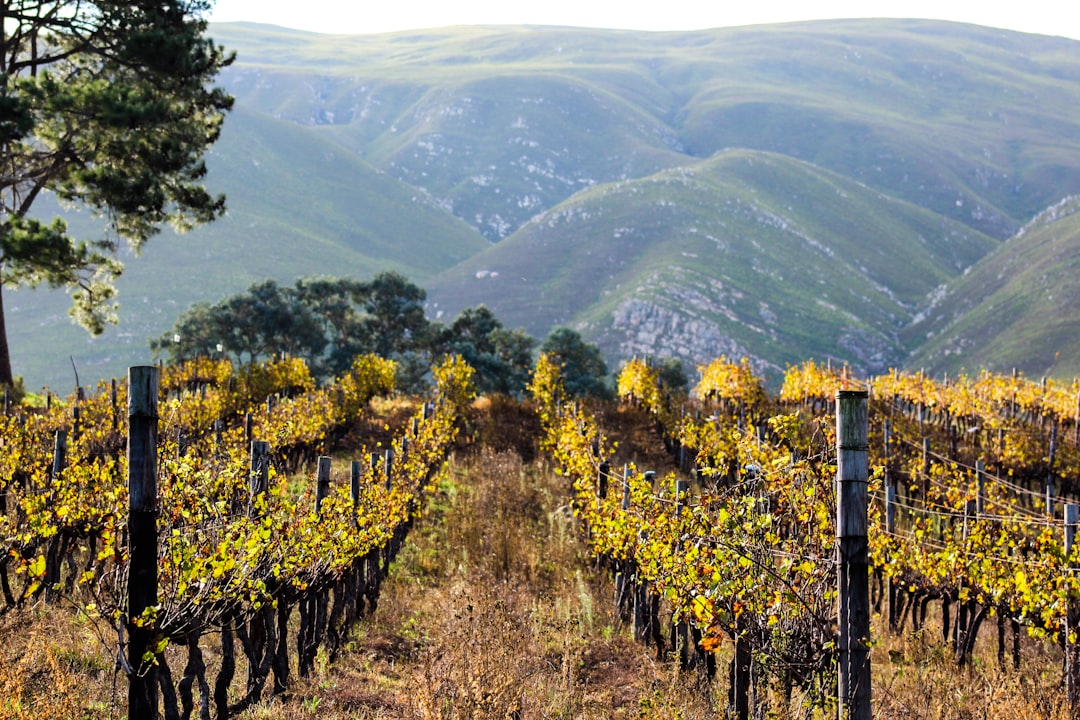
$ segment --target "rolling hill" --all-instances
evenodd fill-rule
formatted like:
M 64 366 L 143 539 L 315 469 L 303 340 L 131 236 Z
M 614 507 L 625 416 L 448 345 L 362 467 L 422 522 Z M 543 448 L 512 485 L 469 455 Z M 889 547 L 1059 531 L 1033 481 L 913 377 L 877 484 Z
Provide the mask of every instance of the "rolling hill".
M 643 179 L 597 186 L 534 218 L 515 234 L 429 282 L 434 307 L 451 316 L 464 307 L 486 302 L 505 323 L 520 324 L 539 336 L 555 324 L 579 327 L 611 357 L 666 355 L 698 360 L 723 355 L 756 357 L 759 368 L 773 374 L 810 356 L 851 361 L 861 372 L 876 372 L 901 363 L 906 355 L 900 336 L 925 296 L 997 246 L 997 241 L 968 227 L 815 166 L 782 155 L 733 149 L 693 165 L 668 170 Z
M 1077 353 L 1080 323 L 1076 310 L 1080 305 L 1080 198 L 1071 196 L 1042 213 L 1020 232 L 974 266 L 968 273 L 942 289 L 933 302 L 907 330 L 909 344 L 918 348 L 909 361 L 913 366 L 925 366 L 937 372 L 974 373 L 984 368 L 1003 373 L 1017 367 L 1032 375 L 1042 374 L 1064 378 L 1080 377 L 1080 357 Z
M 209 34 L 239 55 L 220 81 L 238 100 L 209 159 L 209 188 L 229 195 L 229 216 L 180 238 L 166 233 L 129 264 L 120 291 L 122 325 L 93 340 L 66 322 L 64 293 L 14 292 L 6 297 L 14 362 L 30 388 L 71 383 L 70 354 L 85 377 L 122 373 L 125 365 L 147 360 L 146 338 L 161 334 L 187 305 L 240 291 L 256 279 L 321 274 L 368 276 L 382 269 L 397 269 L 431 290 L 432 315 L 486 302 L 508 323 L 544 336 L 555 324 L 570 324 L 601 345 L 612 362 L 635 353 L 674 355 L 698 363 L 718 353 L 747 354 L 771 373 L 809 357 L 831 357 L 868 371 L 911 362 L 945 368 L 990 291 L 993 263 L 1037 234 L 1035 226 L 1008 240 L 1042 211 L 1080 189 L 1080 42 L 935 21 L 865 20 L 658 33 L 539 27 L 462 27 L 367 36 L 322 35 L 244 23 L 215 25 Z M 966 367 L 992 361 L 1034 372 L 1074 372 L 1045 358 L 1078 356 L 1080 338 L 1039 315 L 993 342 L 964 339 Z M 1031 282 L 1058 283 L 1046 294 L 1066 298 L 1073 283 L 1068 273 L 1045 273 Z

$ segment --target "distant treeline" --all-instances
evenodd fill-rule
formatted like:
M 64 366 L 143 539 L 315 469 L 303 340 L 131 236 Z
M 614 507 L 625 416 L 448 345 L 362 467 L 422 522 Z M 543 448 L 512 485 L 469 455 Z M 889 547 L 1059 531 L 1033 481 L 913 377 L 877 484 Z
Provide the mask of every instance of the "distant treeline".
M 575 395 L 607 396 L 611 393 L 607 366 L 597 346 L 584 342 L 578 332 L 567 328 L 554 329 L 542 344 L 523 329 L 507 329 L 485 305 L 465 309 L 449 324 L 428 320 L 424 310 L 427 292 L 396 272 L 382 272 L 368 281 L 331 277 L 300 278 L 291 288 L 270 280 L 255 283 L 245 291 L 213 303 L 199 303 L 182 313 L 171 330 L 149 343 L 155 355 L 174 363 L 196 356 L 227 357 L 239 366 L 283 354 L 306 359 L 313 374 L 327 380 L 346 372 L 358 354 L 373 353 L 398 362 L 398 386 L 407 391 L 420 390 L 428 384 L 428 369 L 441 357 L 457 353 L 476 370 L 475 379 L 479 392 L 517 394 L 523 392 L 533 366 L 535 349 L 558 359 L 562 365 L 568 392 Z

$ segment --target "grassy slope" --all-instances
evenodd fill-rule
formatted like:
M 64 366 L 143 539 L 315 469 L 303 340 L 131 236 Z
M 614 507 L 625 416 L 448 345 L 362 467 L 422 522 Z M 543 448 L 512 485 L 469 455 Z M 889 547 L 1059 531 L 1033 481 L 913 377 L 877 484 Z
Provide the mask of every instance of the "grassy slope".
M 1080 303 L 1080 200 L 1074 198 L 1048 210 L 1021 232 L 975 266 L 969 273 L 957 281 L 920 322 L 911 327 L 912 343 L 921 343 L 909 363 L 939 372 L 974 372 L 985 367 L 1003 373 L 1014 367 L 1032 376 L 1043 374 L 1066 378 L 1080 375 L 1080 320 L 1075 315 Z
M 213 301 L 242 290 L 255 281 L 270 277 L 289 282 L 302 275 L 350 275 L 363 278 L 385 269 L 397 270 L 420 281 L 442 268 L 448 267 L 489 245 L 477 233 L 424 200 L 421 195 L 332 144 L 293 125 L 253 113 L 241 106 L 228 118 L 222 138 L 208 158 L 210 190 L 227 194 L 229 211 L 225 218 L 181 236 L 168 231 L 149 242 L 140 258 L 125 258 L 127 268 L 119 283 L 121 324 L 95 339 L 69 321 L 66 314 L 71 301 L 64 292 L 22 291 L 4 293 L 15 373 L 24 375 L 30 390 L 46 385 L 67 390 L 74 382 L 69 356 L 73 357 L 83 381 L 125 374 L 128 365 L 149 361 L 147 338 L 158 336 L 172 326 L 178 314 L 197 301 Z M 92 222 L 75 214 L 72 225 L 91 233 Z
M 689 33 L 641 33 L 541 28 L 455 28 L 354 38 L 289 33 L 288 63 L 304 69 L 297 75 L 267 43 L 248 54 L 239 95 L 265 109 L 329 135 L 393 174 L 428 190 L 440 203 L 493 239 L 510 234 L 534 216 L 566 200 L 592 202 L 592 186 L 646 177 L 732 147 L 758 148 L 804 159 L 1003 239 L 1040 209 L 1080 187 L 1080 134 L 1073 114 L 1080 77 L 1074 42 L 955 24 L 900 20 L 807 23 Z M 866 224 L 804 218 L 800 222 L 831 238 L 855 268 L 886 268 L 891 280 L 871 273 L 869 293 L 852 284 L 856 318 L 845 316 L 844 297 L 827 299 L 797 276 L 813 266 L 782 242 L 751 265 L 679 262 L 697 251 L 660 243 L 647 252 L 622 252 L 619 273 L 591 276 L 605 248 L 591 248 L 596 238 L 621 226 L 648 240 L 680 234 L 661 213 L 645 218 L 615 210 L 626 222 L 565 239 L 584 251 L 550 253 L 549 263 L 574 262 L 543 283 L 481 280 L 482 290 L 451 298 L 449 285 L 470 285 L 501 250 L 465 263 L 435 287 L 444 311 L 480 301 L 508 311 L 508 321 L 543 333 L 554 323 L 581 322 L 612 351 L 627 340 L 606 333 L 614 311 L 631 290 L 653 299 L 677 284 L 690 284 L 712 309 L 683 320 L 683 333 L 709 333 L 713 348 L 737 353 L 755 347 L 775 368 L 807 354 L 851 357 L 853 349 L 864 364 L 901 362 L 917 335 L 897 332 L 923 297 L 905 292 L 905 281 L 923 293 L 978 259 L 976 253 L 929 249 L 946 273 L 904 262 L 920 252 L 904 243 L 944 240 L 961 229 L 897 232 L 905 219 Z M 717 308 L 717 283 L 762 275 L 766 265 L 799 269 L 743 298 L 744 309 Z M 823 198 L 797 183 L 778 184 L 772 205 L 782 207 L 781 192 L 821 208 Z M 873 208 L 826 202 L 837 218 L 891 211 L 888 202 Z M 712 189 L 734 202 L 745 202 L 739 187 L 721 183 Z M 238 44 L 246 42 L 252 27 L 222 26 Z M 793 330 L 776 335 L 762 318 L 773 315 Z M 536 273 L 534 252 L 517 261 Z M 876 283 L 899 295 L 882 301 Z M 280 92 L 302 80 L 307 92 Z M 624 324 L 650 322 L 640 314 L 624 318 Z M 670 337 L 682 354 L 692 354 L 688 344 Z M 685 309 L 685 292 L 667 303 Z M 887 251 L 875 238 L 882 233 L 891 239 Z
M 1073 42 L 954 24 L 899 20 L 886 22 L 805 23 L 771 27 L 741 34 L 727 45 L 729 53 L 743 58 L 732 64 L 730 77 L 705 79 L 683 118 L 687 145 L 701 155 L 726 146 L 744 146 L 783 152 L 827 167 L 1002 237 L 1012 228 L 1061 196 L 1061 189 L 1044 182 L 1052 175 L 1072 187 L 1076 182 L 1077 128 L 1070 107 L 1080 74 Z
M 654 33 L 556 28 L 456 28 L 356 37 L 286 34 L 287 46 L 274 48 L 260 26 L 228 25 L 214 27 L 223 41 L 247 49 L 230 85 L 245 102 L 300 123 L 315 125 L 370 156 L 378 165 L 454 204 L 459 216 L 495 237 L 494 215 L 516 227 L 538 209 L 549 207 L 577 190 L 573 181 L 554 182 L 522 169 L 552 164 L 554 178 L 603 182 L 648 174 L 679 160 L 705 157 L 724 147 L 747 147 L 791 154 L 860 180 L 1004 239 L 1036 212 L 1080 187 L 1080 129 L 1072 110 L 1080 96 L 1080 69 L 1075 42 L 950 23 L 876 20 L 803 23 L 682 33 Z M 478 187 L 461 182 L 490 170 L 494 181 Z M 513 128 L 520 111 L 526 111 L 527 127 Z M 536 102 L 547 100 L 563 112 L 548 112 Z M 445 168 L 449 155 L 458 172 Z
M 31 387 L 69 382 L 67 355 L 73 355 L 90 376 L 116 374 L 129 362 L 145 360 L 145 337 L 160 333 L 189 303 L 239 291 L 255 278 L 324 272 L 365 275 L 390 266 L 422 281 L 486 247 L 479 232 L 492 239 L 510 235 L 539 214 L 606 183 L 631 181 L 697 163 L 722 148 L 742 146 L 793 155 L 1001 238 L 1063 194 L 1080 192 L 1080 132 L 1072 110 L 1080 100 L 1080 79 L 1075 42 L 946 23 L 908 21 L 850 21 L 674 33 L 476 27 L 364 36 L 329 36 L 241 24 L 214 25 L 210 34 L 241 55 L 222 80 L 239 102 L 211 159 L 210 186 L 230 194 L 230 217 L 178 241 L 155 240 L 122 282 L 125 326 L 94 343 L 67 323 L 63 293 L 9 296 L 16 371 L 26 375 Z M 758 316 L 790 316 L 802 335 L 786 337 L 780 355 L 767 326 L 715 327 L 705 311 L 697 328 L 716 338 L 736 337 L 731 352 L 758 342 L 773 367 L 808 354 L 843 355 L 860 337 L 874 339 L 871 354 L 888 359 L 900 351 L 893 325 L 904 318 L 871 284 L 842 345 L 830 332 L 838 312 L 820 305 L 811 285 L 754 287 Z M 603 315 L 638 282 L 644 296 L 675 266 L 666 286 L 688 278 L 660 242 L 639 266 L 620 271 L 618 291 L 587 308 L 584 293 L 552 293 L 561 303 L 528 322 L 539 329 L 552 322 L 588 321 L 598 334 L 612 321 Z M 854 247 L 853 267 L 875 267 L 873 236 L 853 226 L 821 229 L 834 244 Z M 629 213 L 636 234 L 658 239 L 683 232 Z M 693 269 L 702 292 L 723 281 L 724 264 Z M 801 256 L 784 257 L 781 242 L 757 264 L 804 268 Z M 746 203 L 743 188 L 721 183 L 710 189 L 732 203 Z M 950 268 L 973 261 L 966 250 L 941 260 Z M 496 307 L 512 301 L 513 287 L 505 299 L 497 291 L 479 298 Z M 813 206 L 813 189 L 783 186 Z M 701 207 L 721 207 L 719 199 L 701 197 Z M 918 300 L 898 287 L 904 307 Z M 900 233 L 910 241 L 941 234 Z M 730 311 L 745 321 L 755 313 Z
M 692 167 L 669 170 L 648 178 L 596 187 L 537 217 L 513 236 L 429 282 L 431 299 L 448 315 L 467 305 L 487 302 L 504 321 L 542 336 L 557 324 L 579 326 L 614 358 L 636 354 L 679 355 L 699 363 L 719 353 L 748 353 L 770 360 L 777 369 L 811 355 L 843 358 L 857 365 L 885 367 L 906 355 L 898 339 L 899 329 L 909 322 L 919 301 L 937 285 L 950 280 L 997 244 L 968 228 L 805 163 L 778 155 L 748 151 L 729 151 Z M 721 335 L 710 341 L 692 338 L 702 320 L 719 327 Z M 657 308 L 680 317 L 661 326 Z

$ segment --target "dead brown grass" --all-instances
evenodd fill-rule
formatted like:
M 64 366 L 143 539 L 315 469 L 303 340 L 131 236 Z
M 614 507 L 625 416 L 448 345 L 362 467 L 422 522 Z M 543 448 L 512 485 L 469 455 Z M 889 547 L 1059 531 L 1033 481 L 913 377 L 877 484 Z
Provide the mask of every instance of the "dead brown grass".
M 879 621 L 875 626 L 880 642 L 873 653 L 875 717 L 887 720 L 1061 720 L 1070 717 L 1062 684 L 1061 653 L 1048 642 L 1022 636 L 1022 663 L 1019 672 L 997 663 L 995 629 L 989 619 L 981 630 L 972 662 L 965 668 L 958 667 L 952 652 L 941 643 L 939 608 L 933 607 L 927 625 L 918 632 L 907 631 L 898 635 L 887 634 Z
M 0 720 L 46 719 L 69 720 L 79 718 L 88 720 L 114 717 L 120 693 L 126 693 L 126 683 L 114 674 L 114 664 L 80 613 L 67 607 L 39 605 L 17 613 L 8 613 L 0 623 Z
M 445 486 L 423 526 L 412 536 L 385 588 L 379 609 L 354 640 L 354 652 L 298 696 L 286 713 L 252 717 L 299 717 L 300 708 L 314 705 L 319 717 L 382 718 L 569 718 L 708 717 L 706 701 L 695 701 L 669 665 L 656 662 L 649 650 L 634 643 L 599 597 L 613 597 L 609 581 L 589 567 L 575 522 L 561 503 L 566 495 L 565 480 L 523 463 L 516 454 L 487 452 L 455 469 L 452 484 Z

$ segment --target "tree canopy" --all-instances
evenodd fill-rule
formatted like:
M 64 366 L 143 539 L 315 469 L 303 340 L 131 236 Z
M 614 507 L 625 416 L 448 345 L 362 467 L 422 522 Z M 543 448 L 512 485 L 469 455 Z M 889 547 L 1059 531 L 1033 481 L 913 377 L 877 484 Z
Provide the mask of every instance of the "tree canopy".
M 74 290 L 72 316 L 93 334 L 115 320 L 114 281 L 123 268 L 116 255 L 122 240 L 136 251 L 167 222 L 182 230 L 218 218 L 224 211 L 224 197 L 211 195 L 202 185 L 206 170 L 202 157 L 217 137 L 233 98 L 210 84 L 233 57 L 205 36 L 207 0 L 142 0 L 134 2 L 16 0 L 0 4 L 0 160 L 4 169 L 0 176 L 0 287 L 68 287 Z M 62 219 L 37 218 L 32 212 L 36 201 L 48 192 L 64 203 L 80 205 L 106 221 L 101 237 L 74 239 Z M 12 384 L 13 378 L 0 299 L 0 384 Z
M 520 329 L 508 330 L 484 305 L 464 310 L 449 326 L 427 320 L 424 311 L 426 292 L 396 272 L 383 272 L 367 281 L 330 277 L 301 278 L 291 287 L 284 287 L 272 280 L 257 282 L 244 291 L 213 304 L 199 303 L 181 315 L 172 329 L 149 344 L 154 352 L 175 362 L 198 355 L 230 357 L 240 365 L 284 353 L 306 359 L 316 377 L 331 378 L 347 371 L 356 356 L 368 352 L 399 361 L 399 380 L 405 388 L 419 387 L 433 362 L 449 354 L 461 355 L 476 371 L 475 381 L 480 392 L 522 393 L 528 378 L 536 340 Z
M 589 396 L 601 398 L 609 398 L 613 396 L 613 391 L 606 381 L 608 368 L 598 347 L 585 342 L 577 331 L 564 327 L 553 330 L 540 348 L 541 353 L 553 359 L 561 367 L 563 386 L 567 393 L 574 397 Z
M 510 330 L 505 328 L 488 307 L 482 305 L 463 310 L 449 326 L 439 329 L 433 339 L 433 355 L 458 354 L 476 371 L 474 381 L 479 392 L 490 393 L 517 394 L 523 391 L 528 381 L 532 363 L 532 350 L 538 341 L 521 329 Z

